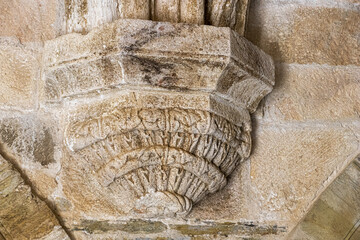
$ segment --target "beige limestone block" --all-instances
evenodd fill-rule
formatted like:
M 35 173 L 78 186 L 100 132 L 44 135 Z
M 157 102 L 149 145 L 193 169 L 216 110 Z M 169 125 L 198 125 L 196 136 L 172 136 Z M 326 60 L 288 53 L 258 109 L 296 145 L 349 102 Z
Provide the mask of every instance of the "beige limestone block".
M 180 0 L 155 0 L 153 4 L 154 8 L 154 12 L 155 14 L 153 20 L 157 21 L 161 21 L 166 22 L 164 21 L 173 22 L 180 22 L 181 15 L 180 14 L 181 10 L 180 6 L 181 2 Z
M 18 172 L 0 155 L 0 237 L 7 239 L 51 239 L 51 236 L 56 236 L 56 239 L 69 239 L 67 235 L 58 222 L 58 221 L 48 206 L 31 192 L 30 186 L 26 185 Z
M 16 38 L 2 37 L 0 39 L 0 86 L 1 84 L 0 93 L 0 108 L 13 107 L 27 109 L 33 109 L 36 104 L 37 86 L 37 81 L 40 77 L 41 47 L 37 44 L 28 44 L 22 45 Z
M 271 59 L 259 49 L 255 47 L 244 38 L 227 28 L 218 28 L 210 26 L 201 26 L 181 24 L 161 23 L 139 20 L 119 20 L 96 29 L 86 35 L 70 34 L 46 43 L 44 57 L 44 70 L 41 94 L 43 100 L 59 100 L 65 97 L 103 88 L 133 86 L 152 86 L 166 89 L 212 91 L 226 95 L 244 107 L 254 111 L 261 98 L 271 91 L 274 80 L 274 67 Z
M 246 219 L 257 224 L 261 223 L 274 224 L 285 228 L 288 233 L 307 212 L 319 195 L 355 157 L 360 152 L 359 133 L 359 124 L 354 126 L 337 124 L 330 125 L 324 124 L 313 125 L 309 124 L 277 124 L 258 121 L 253 135 L 254 143 L 253 151 L 249 161 L 244 163 L 231 177 L 227 186 L 219 193 L 215 194 L 197 205 L 188 217 L 194 219 Z
M 283 219 L 286 221 L 290 231 L 297 221 L 302 218 L 309 209 L 314 201 L 320 194 L 342 171 L 354 158 L 360 151 L 360 144 L 358 136 L 359 126 L 349 126 L 338 124 L 333 127 L 325 124 L 319 127 L 309 126 L 299 126 L 293 129 L 286 127 L 274 127 L 273 124 L 271 128 L 261 127 L 255 134 L 257 135 L 253 154 L 251 158 L 250 173 L 251 184 L 254 190 L 262 200 L 258 218 L 278 221 L 278 219 Z
M 312 64 L 313 65 L 285 64 L 277 64 L 277 83 L 271 95 L 268 96 L 261 106 L 261 110 L 257 111 L 257 116 L 268 121 L 345 121 L 359 120 L 360 114 L 360 68 L 353 66 L 328 66 Z
M 64 23 L 63 19 L 64 13 L 64 8 L 63 1 L 51 0 L 44 1 L 40 0 L 4 0 L 0 2 L 0 36 L 10 36 L 17 37 L 22 42 L 28 42 L 43 41 L 57 37 L 64 32 Z
M 117 19 L 139 19 L 159 21 L 166 21 L 175 23 L 180 22 L 196 24 L 204 24 L 204 0 L 153 0 L 122 0 L 118 1 L 114 0 L 99 1 L 95 0 L 65 0 L 67 32 L 87 32 L 102 24 L 112 22 Z
M 192 24 L 200 24 L 198 25 L 204 24 L 204 20 L 205 16 L 204 17 L 205 11 L 205 0 L 183 0 L 185 1 L 180 1 L 180 22 L 182 22 Z
M 360 29 L 358 22 L 359 14 L 360 10 L 356 4 L 347 4 L 346 7 L 342 7 L 331 1 L 327 4 L 322 1 L 312 1 L 307 4 L 297 3 L 261 0 L 254 2 L 251 6 L 248 25 L 248 30 L 246 37 L 269 54 L 274 57 L 274 60 L 289 63 L 314 63 L 334 65 L 360 65 L 359 33 Z

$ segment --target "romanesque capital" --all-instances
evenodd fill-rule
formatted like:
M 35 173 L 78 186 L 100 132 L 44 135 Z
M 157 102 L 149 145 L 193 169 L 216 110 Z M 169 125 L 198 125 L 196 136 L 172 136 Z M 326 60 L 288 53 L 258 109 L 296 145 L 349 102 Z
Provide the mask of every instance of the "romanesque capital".
M 274 64 L 269 56 L 228 27 L 203 26 L 180 23 L 168 23 L 145 20 L 127 20 L 123 19 L 97 28 L 86 35 L 72 33 L 46 42 L 43 59 L 44 63 L 42 91 L 42 104 L 61 104 L 65 110 L 60 114 L 64 123 L 64 178 L 71 175 L 71 183 L 65 186 L 94 192 L 92 198 L 106 197 L 109 204 L 125 215 L 145 217 L 169 217 L 186 215 L 196 203 L 225 186 L 229 175 L 240 164 L 249 157 L 251 150 L 251 124 L 250 113 L 255 110 L 260 100 L 271 91 L 274 83 Z M 73 169 L 82 169 L 81 173 L 72 173 Z

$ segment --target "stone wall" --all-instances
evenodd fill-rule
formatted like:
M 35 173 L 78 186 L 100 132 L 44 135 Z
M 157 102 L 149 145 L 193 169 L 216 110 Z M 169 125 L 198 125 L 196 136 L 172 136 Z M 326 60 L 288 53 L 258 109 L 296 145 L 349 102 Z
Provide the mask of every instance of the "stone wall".
M 319 195 L 343 170 L 356 156 L 359 151 L 360 74 L 359 61 L 359 26 L 358 22 L 360 6 L 356 1 L 341 0 L 337 1 L 328 1 L 318 0 L 314 1 L 298 0 L 291 1 L 255 0 L 251 5 L 248 25 L 247 38 L 272 56 L 276 62 L 276 85 L 273 92 L 266 98 L 254 116 L 257 126 L 254 139 L 256 140 L 253 154 L 245 171 L 249 184 L 246 189 L 251 189 L 247 208 L 252 209 L 251 214 L 253 218 L 271 220 L 284 220 L 289 230 L 302 218 Z
M 74 169 L 64 162 L 63 154 L 64 132 L 62 128 L 65 117 L 63 103 L 49 102 L 44 105 L 43 66 L 44 47 L 52 48 L 48 41 L 74 31 L 84 34 L 101 24 L 128 17 L 126 1 L 104 1 L 96 8 L 98 1 L 22 0 L 0 1 L 0 155 L 16 167 L 32 186 L 33 194 L 44 201 L 40 204 L 51 221 L 44 234 L 32 237 L 39 238 L 61 225 L 70 237 L 78 239 L 135 238 L 215 239 L 238 239 L 252 237 L 259 239 L 285 239 L 311 208 L 320 195 L 341 173 L 360 152 L 360 111 L 359 20 L 360 4 L 353 0 L 293 0 L 289 1 L 275 0 L 254 0 L 250 3 L 246 32 L 243 24 L 232 24 L 233 28 L 275 59 L 276 70 L 274 90 L 261 102 L 256 112 L 252 115 L 253 127 L 253 144 L 251 157 L 239 166 L 229 178 L 225 188 L 209 196 L 194 206 L 192 212 L 184 218 L 168 221 L 161 219 L 154 220 L 124 219 L 104 216 L 98 211 L 98 217 L 82 215 L 80 211 L 105 208 L 112 212 L 112 206 L 103 206 L 95 200 L 75 209 L 65 197 L 61 178 L 70 173 L 69 179 L 76 182 L 81 174 L 81 166 Z M 0 238 L 12 239 L 4 233 L 6 217 L 0 216 Z M 91 193 L 78 190 L 73 198 L 92 199 Z M 157 19 L 148 12 L 142 17 L 140 10 L 136 18 L 159 20 L 168 20 L 165 15 L 164 19 Z M 77 101 L 82 102 L 82 96 L 71 96 Z M 189 19 L 190 23 L 203 23 L 197 19 Z M 43 221 L 42 217 L 31 221 Z M 59 236 L 65 232 L 53 232 Z M 5 201 L 10 207 L 14 203 Z M 71 103 L 65 108 L 72 109 Z M 211 17 L 203 17 L 205 22 Z M 33 209 L 32 201 L 28 208 Z M 157 1 L 167 5 L 166 1 Z M 119 9 L 113 6 L 124 6 Z

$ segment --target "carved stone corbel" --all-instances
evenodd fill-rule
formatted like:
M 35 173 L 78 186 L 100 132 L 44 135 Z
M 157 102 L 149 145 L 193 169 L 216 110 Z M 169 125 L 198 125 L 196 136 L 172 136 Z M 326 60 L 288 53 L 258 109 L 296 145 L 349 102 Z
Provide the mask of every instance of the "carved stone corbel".
M 214 193 L 226 185 L 227 177 L 239 164 L 249 157 L 251 149 L 251 124 L 250 113 L 255 110 L 260 100 L 271 91 L 274 83 L 274 66 L 270 57 L 229 28 L 136 20 L 120 20 L 93 30 L 88 35 L 70 34 L 48 42 L 45 46 L 44 99 L 48 102 L 62 101 L 70 109 L 66 114 L 65 142 L 67 157 L 65 165 L 78 164 L 83 170 L 78 178 L 74 178 L 72 184 L 77 185 L 81 181 L 87 181 L 86 186 L 94 191 L 94 196 L 107 196 L 109 202 L 126 214 L 149 217 L 171 217 L 189 213 L 193 205 L 210 193 Z

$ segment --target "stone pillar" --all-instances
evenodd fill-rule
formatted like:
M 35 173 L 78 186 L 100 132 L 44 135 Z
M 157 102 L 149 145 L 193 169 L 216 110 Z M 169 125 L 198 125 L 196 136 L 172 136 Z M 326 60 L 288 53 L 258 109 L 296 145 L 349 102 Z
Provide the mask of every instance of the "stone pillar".
M 229 27 L 241 35 L 244 35 L 250 0 L 104 0 L 100 1 L 96 0 L 66 0 L 64 7 L 66 11 L 66 32 L 87 32 L 93 28 L 107 22 L 111 22 L 117 19 L 138 19 L 158 21 L 163 21 L 175 23 L 203 24 L 224 27 Z

